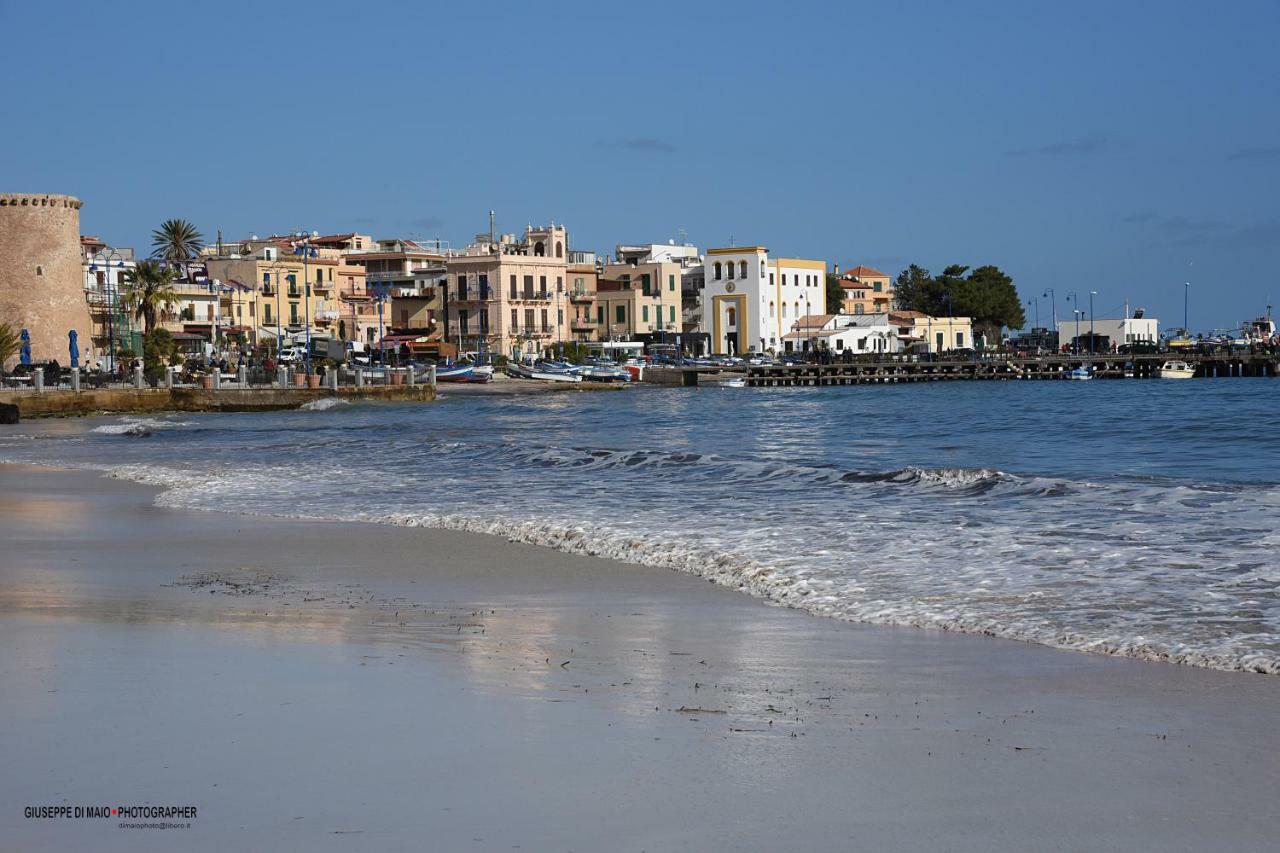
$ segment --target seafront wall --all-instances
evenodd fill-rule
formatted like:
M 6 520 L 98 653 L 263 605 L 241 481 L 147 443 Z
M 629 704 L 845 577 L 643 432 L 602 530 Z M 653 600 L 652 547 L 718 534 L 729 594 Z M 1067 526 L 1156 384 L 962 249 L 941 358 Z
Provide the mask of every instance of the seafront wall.
M 436 399 L 436 389 L 429 385 L 408 386 L 342 387 L 338 389 L 312 389 L 278 388 L 210 390 L 193 388 L 145 389 L 121 388 L 77 391 L 65 390 L 0 392 L 0 406 L 15 405 L 22 418 L 77 416 L 104 413 L 151 413 L 169 411 L 202 412 L 242 412 L 293 409 L 310 402 L 330 397 L 345 400 L 396 402 L 426 402 Z

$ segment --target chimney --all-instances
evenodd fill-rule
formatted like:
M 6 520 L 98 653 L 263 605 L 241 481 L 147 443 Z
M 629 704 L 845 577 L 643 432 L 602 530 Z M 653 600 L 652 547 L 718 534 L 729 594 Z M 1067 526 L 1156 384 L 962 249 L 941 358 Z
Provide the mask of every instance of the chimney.
M 839 264 L 833 264 L 833 274 L 839 277 L 840 271 Z

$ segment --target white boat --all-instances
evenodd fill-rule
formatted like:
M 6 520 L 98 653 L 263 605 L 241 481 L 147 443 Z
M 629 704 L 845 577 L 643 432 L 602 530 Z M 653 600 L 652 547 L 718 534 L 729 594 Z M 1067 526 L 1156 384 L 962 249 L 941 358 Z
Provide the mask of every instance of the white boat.
M 514 362 L 509 362 L 506 369 L 507 374 L 512 377 L 545 381 L 572 382 L 577 383 L 583 381 L 581 377 L 570 372 L 542 369 L 538 364 L 531 365 Z
M 1186 379 L 1193 378 L 1195 374 L 1195 368 L 1184 361 L 1178 360 L 1171 360 L 1165 362 L 1159 369 L 1158 374 L 1159 378 L 1170 379 Z
M 746 378 L 733 378 L 720 383 L 722 387 L 731 388 L 742 388 L 746 387 Z
M 1069 380 L 1090 380 L 1094 378 L 1091 369 L 1085 366 L 1080 366 L 1073 369 L 1067 373 L 1065 378 Z

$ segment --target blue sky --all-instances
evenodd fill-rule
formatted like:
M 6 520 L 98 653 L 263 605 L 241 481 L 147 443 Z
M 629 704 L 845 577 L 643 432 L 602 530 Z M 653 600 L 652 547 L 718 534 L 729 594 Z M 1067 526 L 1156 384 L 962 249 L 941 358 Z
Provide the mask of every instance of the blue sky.
M 145 247 L 151 227 L 172 215 L 191 219 L 211 238 L 298 229 L 444 238 L 458 246 L 486 227 L 490 207 L 504 231 L 553 219 L 568 225 L 574 247 L 609 252 L 614 243 L 686 237 L 699 246 L 763 243 L 776 253 L 872 265 L 894 274 L 911 261 L 938 270 L 949 263 L 997 264 L 1011 273 L 1025 299 L 1055 288 L 1060 316 L 1071 314 L 1063 294 L 1097 290 L 1096 315 L 1118 315 L 1126 299 L 1171 325 L 1181 325 L 1183 282 L 1190 280 L 1193 329 L 1234 326 L 1280 298 L 1280 57 L 1280 2 L 880 3 L 554 3 L 34 4 L 0 0 L 0 24 L 8 35 L 0 63 L 6 96 L 0 156 L 0 191 L 70 192 L 83 198 L 82 228 L 119 245 Z

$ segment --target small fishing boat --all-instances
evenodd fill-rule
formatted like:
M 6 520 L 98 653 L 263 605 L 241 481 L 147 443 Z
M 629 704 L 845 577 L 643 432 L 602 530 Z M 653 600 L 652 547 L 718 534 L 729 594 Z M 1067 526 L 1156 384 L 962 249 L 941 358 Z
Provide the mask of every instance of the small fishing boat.
M 1086 366 L 1077 366 L 1067 373 L 1065 378 L 1069 380 L 1090 380 L 1094 378 L 1092 370 Z
M 475 366 L 468 364 L 453 364 L 455 365 L 437 366 L 436 371 L 436 378 L 437 382 L 466 382 L 473 381 L 475 373 Z
M 1171 360 L 1165 362 L 1159 369 L 1158 374 L 1159 378 L 1166 379 L 1186 379 L 1193 378 L 1195 374 L 1195 368 L 1184 361 L 1178 360 Z
M 549 368 L 541 363 L 525 364 L 527 363 L 509 362 L 506 369 L 507 375 L 518 378 L 546 381 L 575 382 L 583 381 L 581 376 L 563 369 Z
M 746 378 L 733 378 L 725 381 L 721 383 L 721 387 L 730 388 L 742 388 L 746 387 Z

